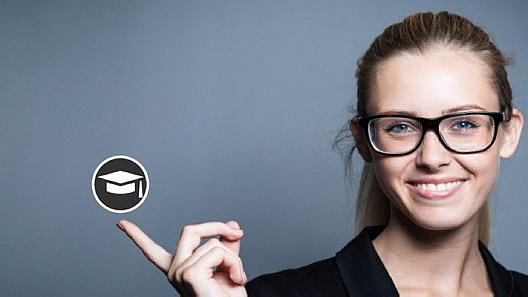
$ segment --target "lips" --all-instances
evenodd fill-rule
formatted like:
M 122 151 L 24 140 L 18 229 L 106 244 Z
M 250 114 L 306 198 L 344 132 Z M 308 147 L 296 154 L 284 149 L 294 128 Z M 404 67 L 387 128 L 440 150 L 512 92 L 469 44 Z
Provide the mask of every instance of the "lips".
M 426 199 L 433 200 L 445 199 L 451 196 L 459 190 L 462 186 L 466 180 L 461 178 L 424 178 L 410 181 L 406 184 L 410 190 L 417 194 L 421 197 Z

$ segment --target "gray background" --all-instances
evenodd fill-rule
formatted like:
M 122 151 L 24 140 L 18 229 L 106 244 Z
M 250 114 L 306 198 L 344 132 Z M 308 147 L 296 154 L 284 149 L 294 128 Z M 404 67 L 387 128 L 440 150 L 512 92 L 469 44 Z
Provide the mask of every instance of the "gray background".
M 354 100 L 354 63 L 382 28 L 416 11 L 448 9 L 468 17 L 494 35 L 500 48 L 517 62 L 509 71 L 518 107 L 528 112 L 528 60 L 524 52 L 528 47 L 528 1 L 105 1 L 0 1 L 0 296 L 169 296 L 175 293 L 162 275 L 114 225 L 121 217 L 134 221 L 171 252 L 183 225 L 212 220 L 237 219 L 245 230 L 242 254 L 249 277 L 307 263 L 335 254 L 353 235 L 353 194 L 346 194 L 340 156 L 330 149 L 335 133 L 349 117 L 347 108 Z M 494 215 L 492 252 L 505 266 L 528 273 L 527 207 L 526 135 L 515 157 L 502 162 L 501 177 L 493 197 Z M 116 154 L 126 154 L 140 160 L 150 174 L 151 188 L 146 202 L 138 210 L 121 216 L 100 208 L 91 194 L 90 180 L 99 161 Z

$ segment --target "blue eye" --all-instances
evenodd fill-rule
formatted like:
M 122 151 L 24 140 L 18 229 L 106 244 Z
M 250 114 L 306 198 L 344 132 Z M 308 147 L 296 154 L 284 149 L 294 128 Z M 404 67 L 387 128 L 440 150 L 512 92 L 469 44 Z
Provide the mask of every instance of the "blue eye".
M 398 134 L 403 133 L 407 133 L 415 131 L 415 129 L 409 125 L 404 123 L 398 123 L 390 126 L 385 129 L 387 133 L 393 133 Z
M 470 121 L 466 120 L 462 120 L 462 121 L 457 122 L 452 125 L 452 129 L 454 130 L 458 130 L 465 131 L 476 128 L 479 126 Z

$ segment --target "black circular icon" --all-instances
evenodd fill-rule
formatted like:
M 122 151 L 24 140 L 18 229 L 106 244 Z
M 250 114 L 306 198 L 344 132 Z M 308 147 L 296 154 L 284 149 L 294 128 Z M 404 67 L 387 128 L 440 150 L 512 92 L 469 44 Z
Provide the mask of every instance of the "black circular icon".
M 94 173 L 92 179 L 92 191 L 95 198 L 100 205 L 107 210 L 116 213 L 126 213 L 132 211 L 137 208 L 143 203 L 147 196 L 149 188 L 149 182 L 148 175 L 144 167 L 136 160 L 130 157 L 121 155 L 108 158 L 99 164 Z

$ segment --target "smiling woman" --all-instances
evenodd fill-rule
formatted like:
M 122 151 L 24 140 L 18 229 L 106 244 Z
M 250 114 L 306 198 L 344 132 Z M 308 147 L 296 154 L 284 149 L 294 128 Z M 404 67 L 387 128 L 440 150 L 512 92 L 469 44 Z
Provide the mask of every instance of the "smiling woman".
M 500 159 L 510 157 L 516 149 L 523 124 L 523 114 L 512 106 L 512 94 L 505 70 L 508 61 L 495 46 L 486 33 L 466 19 L 448 12 L 415 14 L 389 27 L 378 36 L 358 63 L 357 79 L 358 91 L 357 113 L 349 123 L 349 130 L 353 135 L 357 149 L 365 162 L 358 198 L 358 223 L 365 229 L 334 257 L 300 268 L 261 276 L 248 283 L 239 254 L 240 243 L 243 233 L 236 222 L 214 222 L 184 227 L 175 254 L 171 255 L 151 240 L 135 224 L 121 220 L 117 225 L 126 232 L 152 262 L 165 273 L 178 292 L 185 296 L 485 296 L 528 296 L 528 276 L 507 270 L 494 259 L 486 247 L 489 237 L 489 209 L 487 201 L 498 176 Z M 220 240 L 213 238 L 200 246 L 201 239 L 220 235 Z
M 456 141 L 464 143 L 471 141 L 471 154 L 452 153 L 446 149 L 441 140 L 446 138 L 449 133 L 439 133 L 441 137 L 430 131 L 420 133 L 421 144 L 416 151 L 407 151 L 405 155 L 394 158 L 371 154 L 372 162 L 382 190 L 390 201 L 391 209 L 391 219 L 407 218 L 417 225 L 428 230 L 444 230 L 461 227 L 470 221 L 478 219 L 478 213 L 492 188 L 497 176 L 499 158 L 502 150 L 510 150 L 505 140 L 511 134 L 517 132 L 508 125 L 501 125 L 498 143 L 484 151 L 495 137 L 494 120 L 490 114 L 484 115 L 469 113 L 474 117 L 481 116 L 485 117 L 482 124 L 489 126 L 481 128 L 489 132 L 477 133 L 482 139 L 475 139 L 471 133 L 463 133 L 465 140 Z M 454 48 L 444 48 L 438 46 L 416 54 L 400 55 L 389 59 L 376 72 L 374 83 L 367 107 L 367 114 L 375 115 L 406 112 L 426 117 L 438 117 L 447 115 L 461 117 L 463 123 L 469 121 L 468 114 L 459 115 L 459 111 L 471 111 L 500 112 L 501 108 L 495 91 L 485 76 L 489 71 L 484 64 L 473 60 L 471 52 Z M 509 124 L 520 121 L 519 111 L 513 110 Z M 445 190 L 447 183 L 457 183 L 455 187 Z M 449 146 L 457 151 L 464 148 L 461 143 L 458 147 Z M 368 143 L 373 143 L 371 135 Z M 395 214 L 402 211 L 403 216 Z M 476 222 L 470 225 L 479 226 Z M 390 222 L 389 227 L 396 223 Z M 473 230 L 472 226 L 467 232 Z

